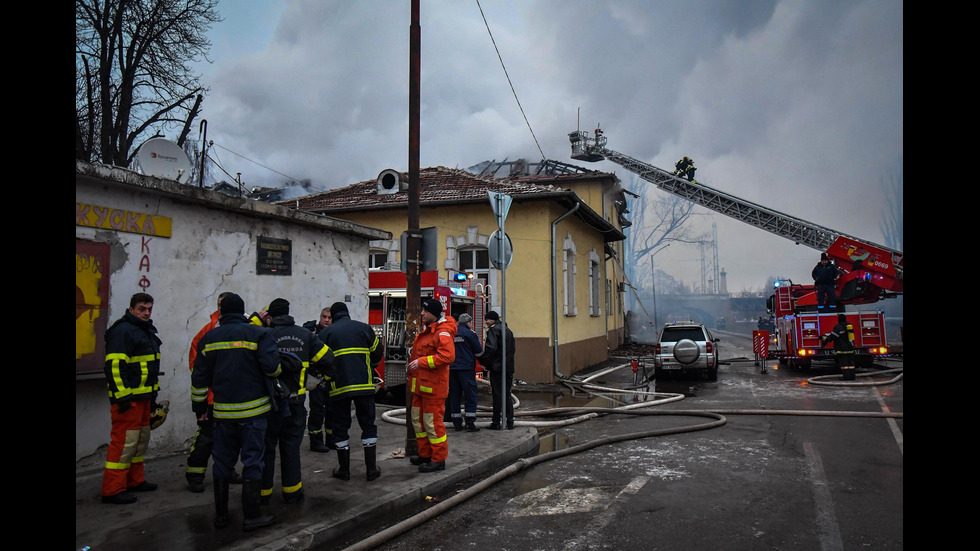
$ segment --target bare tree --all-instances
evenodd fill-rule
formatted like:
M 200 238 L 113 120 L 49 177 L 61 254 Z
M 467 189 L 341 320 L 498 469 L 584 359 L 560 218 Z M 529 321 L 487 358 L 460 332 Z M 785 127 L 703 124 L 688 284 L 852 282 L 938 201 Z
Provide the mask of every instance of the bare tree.
M 903 156 L 897 163 L 897 167 L 886 174 L 879 181 L 884 199 L 884 210 L 883 219 L 880 225 L 887 246 L 903 251 L 903 191 L 904 187 L 903 178 Z
M 200 76 L 193 73 L 191 63 L 206 56 L 211 45 L 206 35 L 212 24 L 221 20 L 216 10 L 218 0 L 76 0 L 76 159 L 128 167 L 138 148 L 133 145 L 172 129 L 181 128 L 181 143 L 200 106 L 200 98 L 206 90 L 200 84 Z
M 691 216 L 697 215 L 694 203 L 676 195 L 668 194 L 658 197 L 655 187 L 633 174 L 627 189 L 635 198 L 630 205 L 630 219 L 632 223 L 626 242 L 624 267 L 627 276 L 634 285 L 641 288 L 653 287 L 650 256 L 663 247 L 673 243 L 697 243 L 706 239 L 706 234 L 693 235 L 687 223 Z M 657 269 L 658 285 L 666 274 Z M 674 289 L 677 285 L 671 277 L 669 282 L 663 279 L 664 284 L 670 283 Z

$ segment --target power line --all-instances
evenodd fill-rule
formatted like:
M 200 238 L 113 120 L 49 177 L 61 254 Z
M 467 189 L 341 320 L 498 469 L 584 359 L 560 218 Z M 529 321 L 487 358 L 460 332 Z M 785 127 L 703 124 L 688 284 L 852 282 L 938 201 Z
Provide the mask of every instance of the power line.
M 544 154 L 524 111 L 521 105 L 508 73 L 489 27 L 481 6 L 479 0 L 475 0 L 479 9 L 499 60 L 519 108 L 542 158 L 543 159 L 547 158 Z
M 212 147 L 216 146 L 237 156 L 259 166 L 284 177 L 288 178 L 293 181 L 300 182 L 301 179 L 282 173 L 247 157 L 218 144 L 212 144 Z

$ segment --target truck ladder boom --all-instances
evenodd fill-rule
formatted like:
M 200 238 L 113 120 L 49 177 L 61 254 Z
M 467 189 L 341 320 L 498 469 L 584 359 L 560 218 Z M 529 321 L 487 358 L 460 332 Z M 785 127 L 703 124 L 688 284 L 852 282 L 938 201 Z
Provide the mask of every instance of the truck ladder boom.
M 672 173 L 605 147 L 606 139 L 604 135 L 592 140 L 585 131 L 576 131 L 569 134 L 572 145 L 572 158 L 593 162 L 606 159 L 620 165 L 661 189 L 684 198 L 697 204 L 785 238 L 821 251 L 826 251 L 840 237 L 847 237 L 853 240 L 875 246 L 891 254 L 898 273 L 903 272 L 903 253 L 894 249 L 866 241 L 759 205 L 720 191 L 700 183 L 689 181 Z

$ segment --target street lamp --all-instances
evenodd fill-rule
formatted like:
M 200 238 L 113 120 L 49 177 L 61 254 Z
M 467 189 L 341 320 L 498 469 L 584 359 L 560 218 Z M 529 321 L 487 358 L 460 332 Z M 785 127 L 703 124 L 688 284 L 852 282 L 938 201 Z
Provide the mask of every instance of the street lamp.
M 651 282 L 653 301 L 653 316 L 654 330 L 655 332 L 659 331 L 659 324 L 657 318 L 656 295 L 655 274 L 654 259 L 655 255 L 670 246 L 670 242 L 650 254 L 651 269 Z

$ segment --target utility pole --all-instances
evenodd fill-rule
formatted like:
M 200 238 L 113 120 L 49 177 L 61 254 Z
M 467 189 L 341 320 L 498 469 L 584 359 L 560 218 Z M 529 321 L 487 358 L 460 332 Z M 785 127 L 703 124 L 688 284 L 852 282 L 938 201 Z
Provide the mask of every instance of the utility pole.
M 410 46 L 409 135 L 409 154 L 408 227 L 406 243 L 406 250 L 402 252 L 406 257 L 406 341 L 410 347 L 419 331 L 421 296 L 420 267 L 420 191 L 419 187 L 420 173 L 420 63 L 421 41 L 420 16 L 420 0 L 412 0 L 411 5 Z M 405 396 L 406 402 L 406 439 L 405 448 L 406 456 L 418 455 L 418 447 L 411 418 L 412 392 L 409 384 L 406 384 Z

